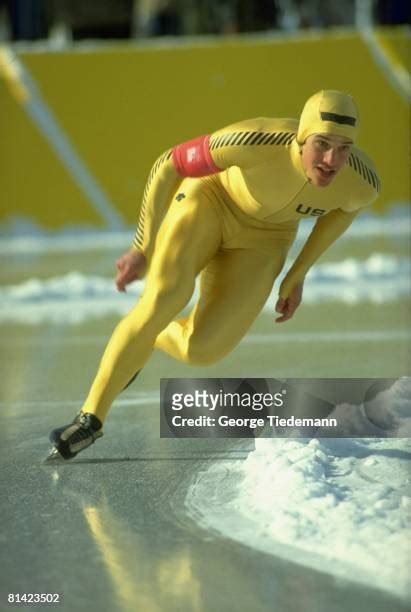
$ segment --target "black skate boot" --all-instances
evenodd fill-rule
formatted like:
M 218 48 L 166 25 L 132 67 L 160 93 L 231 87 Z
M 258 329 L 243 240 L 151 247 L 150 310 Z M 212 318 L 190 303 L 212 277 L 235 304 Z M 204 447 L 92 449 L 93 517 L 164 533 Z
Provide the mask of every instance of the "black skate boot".
M 46 461 L 62 458 L 66 460 L 73 458 L 80 452 L 95 442 L 96 439 L 103 436 L 102 425 L 101 421 L 94 415 L 90 413 L 84 413 L 80 411 L 71 423 L 53 430 L 50 434 L 49 438 L 53 445 L 53 447 Z

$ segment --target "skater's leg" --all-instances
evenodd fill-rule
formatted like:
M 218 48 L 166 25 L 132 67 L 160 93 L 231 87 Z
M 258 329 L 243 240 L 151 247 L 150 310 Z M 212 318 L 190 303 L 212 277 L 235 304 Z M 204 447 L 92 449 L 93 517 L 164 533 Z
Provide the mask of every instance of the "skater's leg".
M 234 348 L 248 330 L 268 298 L 274 282 L 284 263 L 289 245 L 281 245 L 271 253 L 254 249 L 220 250 L 202 273 L 200 295 L 198 302 L 188 317 L 170 323 L 157 339 L 155 347 L 184 362 L 197 365 L 208 365 L 220 359 Z
M 213 206 L 197 191 L 196 195 L 182 202 L 174 202 L 162 225 L 143 295 L 138 303 L 126 317 L 118 324 L 105 350 L 98 372 L 82 410 L 95 415 L 103 422 L 112 402 L 135 374 L 137 370 L 141 369 L 152 352 L 156 337 L 189 300 L 194 288 L 195 276 L 206 264 L 218 249 L 221 239 L 219 219 Z

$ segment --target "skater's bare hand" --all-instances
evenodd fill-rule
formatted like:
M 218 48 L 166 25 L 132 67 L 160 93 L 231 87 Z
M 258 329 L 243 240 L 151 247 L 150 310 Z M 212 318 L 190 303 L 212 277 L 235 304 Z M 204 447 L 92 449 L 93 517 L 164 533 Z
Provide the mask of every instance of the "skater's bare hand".
M 116 263 L 117 272 L 115 281 L 118 291 L 125 292 L 126 290 L 126 286 L 135 280 L 143 278 L 146 270 L 146 258 L 142 253 L 134 249 L 131 249 L 121 256 Z
M 286 321 L 292 318 L 297 308 L 301 302 L 302 298 L 303 288 L 303 283 L 301 282 L 296 285 L 291 292 L 290 296 L 287 298 L 279 297 L 275 307 L 276 312 L 281 314 L 282 316 L 277 318 L 275 321 L 281 323 Z

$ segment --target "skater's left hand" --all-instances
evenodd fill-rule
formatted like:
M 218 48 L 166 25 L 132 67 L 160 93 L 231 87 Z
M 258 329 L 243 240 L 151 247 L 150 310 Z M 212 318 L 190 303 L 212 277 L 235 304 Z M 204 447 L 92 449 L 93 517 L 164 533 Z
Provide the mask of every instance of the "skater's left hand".
M 292 318 L 302 299 L 303 289 L 303 282 L 299 283 L 292 289 L 291 293 L 288 298 L 279 297 L 276 304 L 275 309 L 277 313 L 281 313 L 282 316 L 277 318 L 275 321 L 281 323 L 286 321 Z

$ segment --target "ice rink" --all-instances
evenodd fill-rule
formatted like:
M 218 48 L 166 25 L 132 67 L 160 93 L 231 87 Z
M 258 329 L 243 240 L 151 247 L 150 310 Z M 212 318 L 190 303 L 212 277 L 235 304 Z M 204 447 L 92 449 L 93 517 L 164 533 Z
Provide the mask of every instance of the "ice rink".
M 50 429 L 69 421 L 80 407 L 116 320 L 138 299 L 139 287 L 122 296 L 114 291 L 112 280 L 115 259 L 128 245 L 126 235 L 64 235 L 1 239 L 0 339 L 1 347 L 1 479 L 2 499 L 1 560 L 2 569 L 0 609 L 7 609 L 8 593 L 59 593 L 61 610 L 82 610 L 164 612 L 334 611 L 405 612 L 410 603 L 406 585 L 386 584 L 383 571 L 359 581 L 336 570 L 332 563 L 312 563 L 296 544 L 289 555 L 276 554 L 274 545 L 265 547 L 255 540 L 212 528 L 212 515 L 223 516 L 229 524 L 234 495 L 247 493 L 235 479 L 255 455 L 255 441 L 159 439 L 159 380 L 163 377 L 401 377 L 410 375 L 409 251 L 407 218 L 400 216 L 364 219 L 323 258 L 307 281 L 305 300 L 294 320 L 283 326 L 273 324 L 272 300 L 240 346 L 220 363 L 208 368 L 190 368 L 156 352 L 135 383 L 120 396 L 107 421 L 104 438 L 72 461 L 59 465 L 44 464 Z M 363 469 L 364 497 L 376 491 L 371 507 L 386 498 L 396 500 L 372 514 L 388 527 L 381 536 L 404 534 L 409 516 L 411 448 L 404 440 L 385 441 L 378 454 L 374 447 L 347 445 L 338 454 L 335 447 L 320 448 L 330 465 L 338 459 L 368 461 L 368 470 Z M 268 469 L 275 469 L 269 449 L 261 449 Z M 201 483 L 201 504 L 192 497 L 194 483 Z M 382 462 L 380 471 L 373 468 L 372 457 Z M 388 486 L 395 492 L 391 498 L 383 488 Z M 265 521 L 273 519 L 266 507 Z M 321 546 L 315 553 L 325 558 Z M 283 495 L 279 508 L 287 506 Z M 277 513 L 274 520 L 285 519 Z

